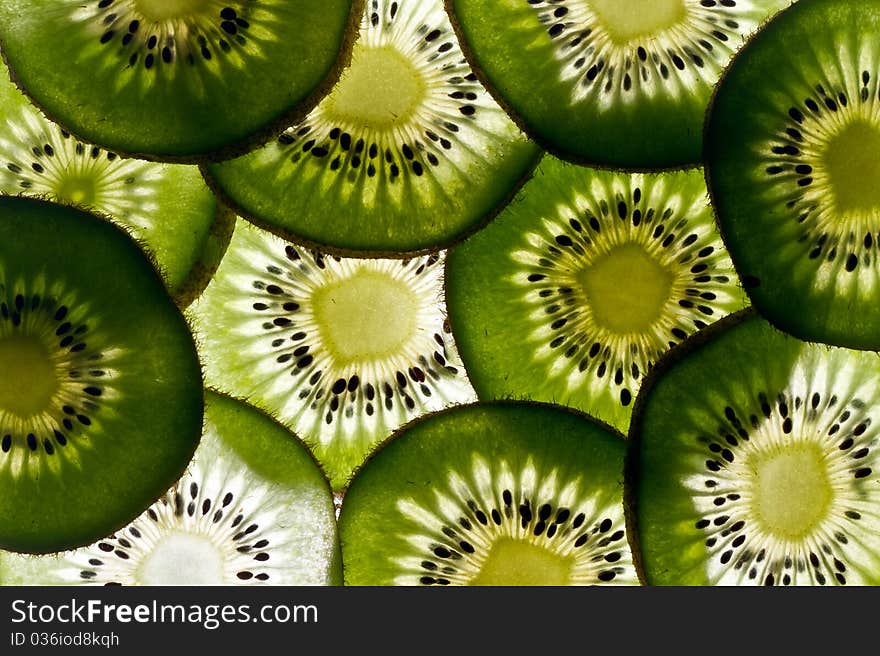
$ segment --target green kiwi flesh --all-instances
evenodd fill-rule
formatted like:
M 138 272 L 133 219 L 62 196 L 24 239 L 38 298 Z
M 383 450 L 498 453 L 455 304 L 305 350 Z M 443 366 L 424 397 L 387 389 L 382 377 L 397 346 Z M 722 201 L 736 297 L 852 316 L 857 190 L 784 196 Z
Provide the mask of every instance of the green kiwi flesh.
M 626 431 L 638 388 L 654 362 L 672 346 L 712 322 L 745 306 L 745 297 L 715 225 L 701 171 L 632 174 L 593 170 L 569 164 L 547 155 L 511 203 L 488 226 L 458 245 L 448 257 L 446 279 L 447 300 L 453 333 L 475 389 L 482 399 L 524 398 L 573 406 Z
M 204 435 L 188 469 L 176 484 L 125 528 L 86 547 L 58 554 L 35 556 L 0 551 L 0 585 L 335 585 L 341 583 L 341 566 L 333 500 L 328 483 L 305 446 L 272 419 L 241 402 L 208 391 L 206 398 Z
M 800 341 L 774 328 L 750 309 L 710 326 L 676 350 L 654 370 L 642 390 L 632 424 L 626 474 L 628 531 L 639 540 L 633 545 L 643 583 L 657 585 L 877 585 L 880 580 L 880 528 L 876 412 L 880 404 L 880 362 L 876 354 Z
M 446 0 L 448 9 L 475 69 L 482 72 L 494 94 L 536 140 L 559 156 L 589 164 L 631 169 L 669 168 L 698 163 L 701 159 L 701 127 L 712 89 L 732 54 L 763 20 L 791 2 L 786 0 Z
M 777 16 L 740 53 L 719 86 L 709 116 L 706 131 L 707 178 L 726 243 L 756 308 L 773 324 L 800 338 L 854 348 L 880 350 L 880 307 L 876 301 L 880 266 L 880 171 L 877 154 L 880 143 L 880 59 L 876 36 L 880 28 L 880 1 L 853 2 L 832 0 L 824 2 L 799 2 Z
M 208 174 L 223 195 L 248 219 L 283 236 L 341 251 L 414 251 L 446 245 L 485 221 L 533 166 L 539 152 L 481 86 L 464 59 L 440 0 L 375 0 L 366 6 L 351 62 L 332 91 L 302 122 L 292 126 L 266 147 L 237 159 L 208 165 Z
M 84 545 L 125 525 L 178 479 L 193 453 L 200 436 L 203 402 L 201 372 L 192 336 L 150 262 L 127 235 L 114 226 L 80 210 L 31 199 L 0 196 L 0 372 L 0 547 L 14 551 L 47 552 Z
M 443 257 L 436 253 L 406 260 L 341 258 L 303 249 L 241 220 L 237 224 L 228 250 L 209 286 L 187 311 L 197 338 L 209 386 L 249 400 L 291 428 L 310 446 L 336 489 L 341 489 L 375 444 L 411 419 L 454 403 L 471 401 L 476 397 L 461 364 L 446 322 L 442 290 Z
M 5 117 L 0 126 L 0 194 L 31 196 L 75 206 L 106 217 L 126 229 L 153 258 L 169 290 L 183 304 L 194 296 L 206 274 L 218 261 L 224 242 L 231 233 L 231 216 L 220 207 L 195 166 L 156 163 L 121 158 L 114 152 L 76 140 L 70 133 L 47 120 L 10 81 L 0 76 L 0 112 Z
M 351 0 L 266 0 L 88 0 L 3 0 L 0 4 L 0 43 L 15 80 L 47 114 L 80 138 L 118 152 L 168 159 L 193 159 L 227 150 L 280 120 L 288 113 L 309 109 L 336 68 L 337 58 L 347 39 L 348 16 L 354 11 Z
M 404 428 L 371 457 L 356 475 L 343 500 L 339 521 L 346 585 L 488 585 L 529 586 L 615 584 L 633 584 L 637 582 L 624 526 L 622 472 L 625 444 L 621 435 L 585 416 L 548 405 L 504 402 L 461 406 L 435 414 Z

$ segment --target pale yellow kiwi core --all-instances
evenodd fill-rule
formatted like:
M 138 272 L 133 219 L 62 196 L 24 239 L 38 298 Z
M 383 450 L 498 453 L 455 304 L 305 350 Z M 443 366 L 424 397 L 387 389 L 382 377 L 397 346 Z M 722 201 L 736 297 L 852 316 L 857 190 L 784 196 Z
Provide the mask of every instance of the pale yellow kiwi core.
M 155 21 L 162 21 L 175 18 L 189 16 L 195 14 L 204 13 L 206 7 L 210 4 L 211 0 L 135 0 L 135 5 L 145 18 Z
M 574 558 L 559 555 L 540 546 L 512 538 L 503 537 L 496 540 L 490 549 L 488 557 L 478 574 L 470 581 L 470 585 L 481 586 L 564 586 L 570 584 L 570 576 L 574 563 Z
M 829 175 L 832 195 L 838 214 L 846 214 L 854 212 L 865 212 L 880 214 L 880 135 L 880 128 L 867 121 L 858 121 L 848 125 L 830 140 L 824 153 L 824 163 Z
M 642 332 L 648 329 L 660 316 L 664 306 L 669 299 L 672 291 L 673 276 L 640 246 L 636 244 L 624 244 L 614 248 L 580 272 L 579 276 L 596 324 L 615 333 L 624 334 Z
M 599 20 L 615 41 L 626 42 L 635 38 L 656 34 L 682 21 L 686 15 L 685 0 L 589 0 L 588 4 L 596 14 Z
M 378 129 L 386 128 L 396 123 L 406 121 L 420 105 L 425 98 L 426 88 L 422 76 L 409 60 L 393 47 L 387 46 L 376 48 L 355 48 L 351 64 L 343 73 L 336 87 L 328 99 L 328 111 L 335 117 L 343 121 Z
M 52 399 L 59 387 L 58 374 L 47 350 L 40 340 L 34 337 L 21 335 L 0 338 L 0 410 L 6 411 L 21 418 L 27 418 L 41 413 L 48 409 Z
M 832 490 L 826 469 L 819 451 L 810 445 L 792 447 L 758 459 L 754 467 L 753 503 L 759 522 L 767 532 L 780 538 L 798 539 L 804 537 L 825 517 L 832 498 Z
M 150 552 L 144 559 L 137 571 L 137 580 L 144 585 L 221 585 L 225 583 L 223 576 L 225 559 L 208 537 L 182 532 L 167 534 Z
M 323 341 L 338 360 L 352 362 L 380 360 L 400 352 L 402 347 L 416 335 L 417 328 L 416 321 L 419 308 L 417 296 L 406 283 L 380 271 L 369 271 L 361 270 L 357 274 L 317 289 L 314 293 L 313 300 L 315 315 Z
M 71 175 L 63 178 L 58 186 L 55 190 L 57 197 L 63 202 L 75 205 L 90 205 L 94 204 L 96 196 L 96 191 L 93 177 L 87 176 L 79 176 Z

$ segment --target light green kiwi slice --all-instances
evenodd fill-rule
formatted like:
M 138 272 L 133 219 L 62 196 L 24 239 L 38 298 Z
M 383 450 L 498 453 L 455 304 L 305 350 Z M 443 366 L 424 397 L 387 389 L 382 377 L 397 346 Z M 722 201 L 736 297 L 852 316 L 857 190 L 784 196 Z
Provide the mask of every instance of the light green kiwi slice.
M 491 224 L 452 250 L 447 263 L 446 286 L 451 324 L 463 359 L 480 398 L 523 398 L 571 405 L 626 431 L 637 391 L 651 366 L 672 346 L 716 320 L 745 306 L 745 297 L 716 227 L 701 170 L 632 175 L 584 168 L 547 156 L 512 201 Z
M 344 498 L 339 519 L 346 585 L 419 585 L 552 586 L 638 583 L 624 527 L 622 473 L 625 444 L 621 435 L 587 417 L 549 405 L 505 402 L 464 406 L 437 413 L 404 428 L 371 457 L 355 477 Z
M 191 333 L 152 266 L 134 242 L 117 227 L 76 209 L 31 199 L 0 196 L 0 479 L 0 548 L 17 551 L 46 552 L 81 546 L 110 533 L 130 521 L 177 480 L 192 455 L 200 436 L 203 404 L 201 371 Z
M 9 80 L 0 75 L 0 184 L 0 193 L 31 196 L 71 205 L 102 215 L 123 227 L 137 240 L 154 260 L 167 286 L 180 304 L 185 305 L 205 285 L 231 234 L 233 218 L 229 212 L 220 207 L 195 166 L 164 164 L 117 157 L 116 153 L 79 141 L 62 128 L 47 120 Z
M 206 394 L 205 428 L 201 442 L 187 471 L 177 483 L 126 527 L 88 546 L 57 554 L 37 556 L 0 552 L 0 585 L 332 585 L 341 583 L 341 562 L 336 531 L 335 511 L 330 486 L 305 446 L 275 421 L 242 402 L 210 392 Z
M 341 251 L 415 251 L 445 245 L 486 221 L 533 166 L 538 152 L 483 88 L 466 62 L 439 0 L 373 0 L 367 3 L 350 64 L 328 96 L 301 122 L 288 128 L 271 144 L 241 158 L 208 166 L 208 173 L 222 193 L 246 218 L 283 236 Z
M 833 0 L 822 2 L 799 2 L 777 16 L 744 48 L 720 84 L 708 118 L 706 134 L 707 177 L 726 242 L 756 308 L 773 324 L 802 339 L 871 350 L 880 349 L 880 307 L 876 301 L 880 278 L 880 158 L 880 48 L 876 37 L 880 28 L 880 1 L 844 2 Z M 786 48 L 786 57 L 779 57 L 780 47 Z M 800 44 L 804 47 L 790 48 L 786 44 Z
M 750 309 L 712 325 L 677 349 L 655 369 L 642 391 L 632 425 L 626 474 L 628 525 L 643 582 L 656 585 L 874 585 L 880 582 L 880 486 L 877 443 L 880 390 L 880 362 L 876 354 L 804 342 L 779 331 Z
M 408 420 L 451 404 L 473 400 L 475 396 L 461 364 L 446 321 L 442 289 L 443 255 L 437 253 L 407 260 L 339 258 L 299 248 L 244 221 L 238 222 L 226 255 L 202 296 L 188 309 L 210 386 L 249 400 L 294 430 L 313 450 L 336 490 L 341 488 L 374 445 Z
M 195 160 L 241 149 L 290 114 L 302 115 L 324 94 L 350 49 L 350 15 L 359 14 L 360 2 L 347 0 L 5 0 L 0 3 L 0 43 L 15 80 L 48 115 L 80 138 L 118 152 L 168 160 Z
M 589 164 L 631 169 L 670 168 L 700 162 L 702 120 L 714 86 L 732 55 L 761 22 L 792 0 L 445 0 L 470 60 L 493 92 L 530 135 L 559 156 Z

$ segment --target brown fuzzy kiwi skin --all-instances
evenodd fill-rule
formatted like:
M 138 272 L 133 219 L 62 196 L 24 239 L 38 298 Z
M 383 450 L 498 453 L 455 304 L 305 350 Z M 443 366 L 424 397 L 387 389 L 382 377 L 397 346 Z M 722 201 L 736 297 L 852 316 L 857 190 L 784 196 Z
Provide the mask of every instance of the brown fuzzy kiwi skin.
M 320 243 L 279 227 L 261 219 L 239 205 L 229 196 L 204 164 L 199 167 L 205 182 L 218 200 L 224 205 L 231 208 L 240 217 L 253 225 L 295 245 L 331 256 L 361 259 L 409 259 L 423 255 L 428 255 L 443 250 L 451 249 L 488 225 L 513 200 L 520 190 L 533 176 L 534 172 L 545 153 L 539 149 L 521 176 L 502 199 L 473 225 L 466 230 L 443 241 L 433 243 L 425 247 L 410 250 L 378 249 L 358 249 L 337 247 Z
M 717 335 L 758 315 L 754 308 L 749 307 L 726 316 L 693 334 L 672 348 L 656 362 L 646 376 L 634 402 L 633 413 L 627 437 L 627 449 L 624 464 L 624 512 L 626 532 L 632 554 L 634 566 L 641 585 L 652 585 L 648 580 L 643 561 L 637 516 L 638 504 L 638 473 L 640 469 L 641 423 L 648 397 L 656 382 L 664 377 L 666 373 L 676 365 L 701 349 L 707 342 L 711 342 Z
M 462 409 L 485 406 L 490 407 L 528 407 L 554 409 L 586 421 L 595 427 L 599 428 L 619 437 L 622 442 L 626 442 L 626 437 L 617 429 L 602 421 L 579 410 L 566 406 L 526 399 L 506 398 L 488 401 L 479 400 L 475 402 L 454 404 L 447 407 L 415 418 L 398 428 L 389 436 L 374 445 L 361 464 L 352 473 L 344 486 L 338 491 L 342 496 L 342 507 L 345 502 L 345 495 L 351 483 L 376 455 L 381 452 L 384 447 L 415 426 L 435 417 L 453 413 Z
M 455 33 L 459 46 L 469 65 L 481 84 L 523 133 L 543 150 L 560 159 L 580 166 L 584 166 L 599 170 L 627 173 L 652 173 L 685 171 L 702 168 L 702 162 L 685 163 L 664 167 L 638 167 L 628 168 L 599 163 L 559 148 L 538 135 L 500 93 L 485 74 L 467 40 L 463 30 L 454 11 L 454 0 L 443 0 L 445 10 Z
M 84 143 L 92 143 L 113 152 L 123 158 L 139 159 L 154 162 L 185 164 L 201 164 L 205 162 L 217 162 L 241 156 L 267 143 L 289 126 L 298 123 L 304 119 L 330 91 L 337 83 L 343 70 L 350 65 L 353 47 L 358 37 L 360 23 L 367 0 L 353 0 L 340 49 L 335 60 L 320 83 L 301 101 L 250 135 L 220 148 L 195 155 L 159 155 L 152 153 L 123 151 L 111 148 L 82 137 L 77 131 L 71 129 L 39 103 L 19 81 L 5 53 L 5 48 L 0 38 L 0 57 L 11 81 L 48 120 L 62 127 L 75 138 Z
M 213 277 L 230 244 L 234 229 L 236 216 L 233 211 L 218 200 L 215 218 L 202 246 L 202 254 L 189 273 L 187 277 L 174 293 L 174 300 L 180 309 L 184 310 L 201 295 Z

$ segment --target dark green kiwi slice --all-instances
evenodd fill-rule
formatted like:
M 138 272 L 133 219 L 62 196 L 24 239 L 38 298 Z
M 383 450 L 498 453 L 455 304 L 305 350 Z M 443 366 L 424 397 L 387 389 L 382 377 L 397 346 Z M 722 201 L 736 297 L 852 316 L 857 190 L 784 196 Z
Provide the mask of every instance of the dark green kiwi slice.
M 534 164 L 538 152 L 479 83 L 463 57 L 440 0 L 371 0 L 367 4 L 351 63 L 329 95 L 304 120 L 283 132 L 274 143 L 242 158 L 209 166 L 209 176 L 245 217 L 281 235 L 339 250 L 413 251 L 446 244 L 485 221 Z
M 189 309 L 210 385 L 251 401 L 293 429 L 313 450 L 336 490 L 342 487 L 373 446 L 410 419 L 451 404 L 475 399 L 445 321 L 442 287 L 443 256 L 435 253 L 407 260 L 339 258 L 303 249 L 239 220 L 226 255 L 202 296 Z
M 708 119 L 706 134 L 707 175 L 724 238 L 756 308 L 776 326 L 801 338 L 855 348 L 880 349 L 880 304 L 876 303 L 880 271 L 880 72 L 880 53 L 876 37 L 880 29 L 880 1 L 849 2 L 832 0 L 821 2 L 799 2 L 773 20 L 743 50 L 721 82 Z M 791 43 L 804 44 L 796 48 L 786 48 Z
M 285 585 L 333 585 L 341 583 L 341 563 L 336 532 L 335 511 L 330 486 L 305 446 L 275 421 L 243 403 L 214 393 L 207 393 L 204 434 L 187 472 L 173 487 L 126 527 L 88 546 L 59 554 L 36 556 L 0 552 L 0 585 L 221 585 L 244 584 Z
M 218 261 L 232 230 L 232 215 L 220 207 L 195 166 L 164 164 L 121 158 L 114 152 L 76 140 L 70 133 L 47 120 L 9 80 L 0 76 L 0 110 L 5 118 L 0 124 L 0 193 L 33 196 L 79 207 L 104 216 L 125 228 L 153 257 L 168 287 L 182 305 L 194 297 Z
M 586 163 L 633 169 L 673 167 L 700 162 L 702 119 L 713 88 L 729 58 L 760 22 L 792 0 L 445 0 L 475 70 L 481 71 L 494 94 L 540 144 L 561 156 Z
M 1 0 L 0 5 L 0 43 L 15 80 L 47 114 L 81 138 L 118 152 L 167 159 L 190 159 L 227 152 L 292 113 L 299 114 L 311 108 L 337 73 L 337 59 L 348 37 L 349 14 L 359 11 L 359 2 L 348 0 L 43 0 Z
M 715 324 L 675 351 L 652 374 L 643 389 L 633 421 L 627 471 L 628 529 L 640 544 L 640 573 L 646 583 L 668 585 L 876 585 L 880 580 L 880 488 L 877 435 L 880 400 L 880 362 L 876 354 L 804 342 L 782 333 L 750 310 Z
M 638 583 L 624 527 L 622 473 L 625 445 L 621 435 L 587 417 L 548 405 L 516 403 L 466 405 L 436 414 L 407 427 L 380 449 L 356 475 L 344 498 L 339 519 L 346 585 L 433 585 L 546 586 Z
M 466 367 L 480 398 L 524 398 L 571 405 L 626 431 L 637 390 L 653 363 L 673 345 L 717 319 L 744 306 L 746 300 L 715 226 L 701 171 L 630 174 L 587 169 L 546 156 L 516 197 L 491 224 L 455 248 L 448 258 L 446 284 L 451 324 Z
M 203 401 L 201 373 L 190 331 L 149 261 L 125 232 L 80 210 L 31 199 L 0 196 L 0 477 L 0 547 L 14 551 L 45 552 L 81 546 L 120 528 L 159 496 L 179 477 L 199 441 Z

